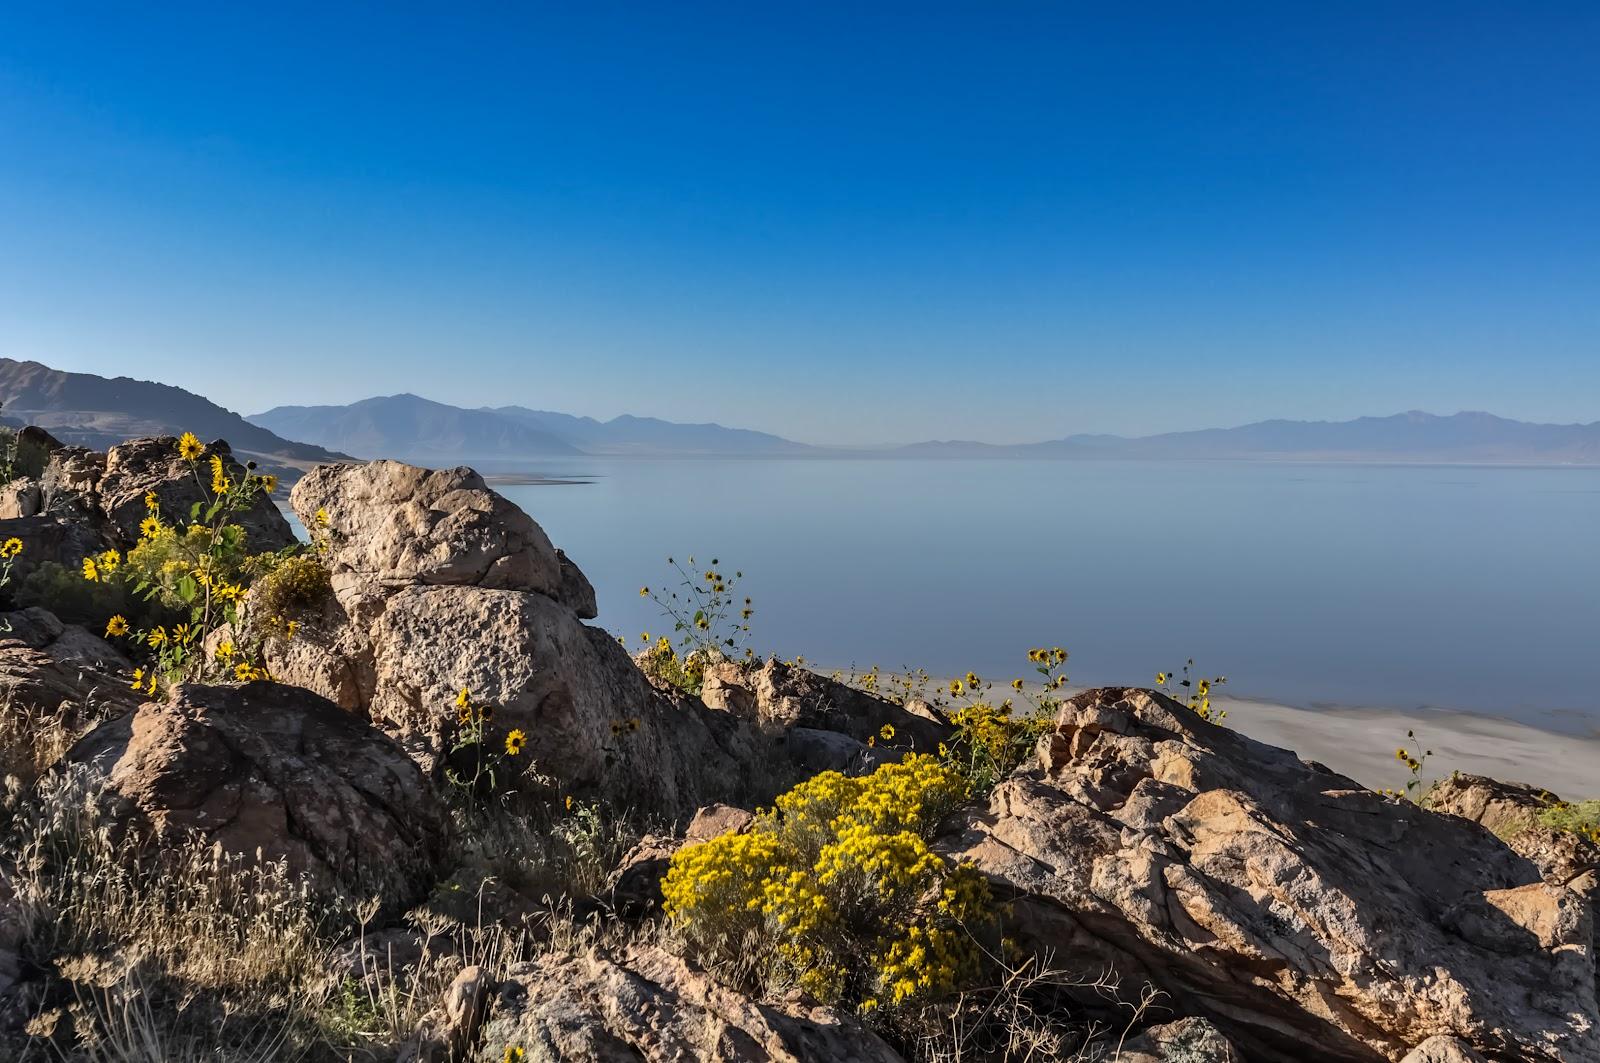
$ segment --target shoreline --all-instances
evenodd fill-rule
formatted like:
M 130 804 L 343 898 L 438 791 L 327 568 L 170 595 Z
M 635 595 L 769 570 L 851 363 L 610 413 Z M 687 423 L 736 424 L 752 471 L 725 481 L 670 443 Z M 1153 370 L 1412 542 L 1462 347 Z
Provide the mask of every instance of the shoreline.
M 1393 754 L 1397 747 L 1432 750 L 1422 774 L 1427 783 L 1458 772 L 1532 784 L 1570 801 L 1600 797 L 1600 738 L 1563 734 L 1501 717 L 1444 709 L 1327 708 L 1309 709 L 1223 696 L 1212 700 L 1230 714 L 1225 722 L 1249 737 L 1295 751 L 1302 759 L 1315 760 L 1372 788 L 1402 787 L 1408 774 Z M 1416 739 L 1407 738 L 1407 730 L 1415 731 Z
M 1213 704 L 1229 713 L 1222 724 L 1258 741 L 1294 751 L 1301 759 L 1316 761 L 1373 789 L 1402 788 L 1410 775 L 1394 756 L 1397 748 L 1432 750 L 1422 774 L 1425 784 L 1448 777 L 1455 772 L 1523 783 L 1542 788 L 1569 802 L 1600 797 L 1600 733 L 1582 735 L 1545 729 L 1508 718 L 1454 709 L 1347 706 L 1298 707 L 1261 699 L 1213 694 Z M 1068 697 L 1089 688 L 1071 683 L 1061 692 Z M 945 686 L 953 677 L 931 680 L 934 690 Z M 1011 692 L 997 688 L 992 693 L 998 700 Z M 1038 693 L 1038 684 L 1028 683 L 1029 691 Z

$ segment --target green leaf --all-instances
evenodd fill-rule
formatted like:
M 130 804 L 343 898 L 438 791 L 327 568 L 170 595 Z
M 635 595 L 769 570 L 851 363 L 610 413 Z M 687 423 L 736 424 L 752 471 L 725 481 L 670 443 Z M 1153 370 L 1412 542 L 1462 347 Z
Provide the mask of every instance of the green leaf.
M 185 574 L 179 582 L 176 589 L 177 596 L 186 604 L 193 603 L 198 592 L 198 586 L 192 575 Z
M 197 501 L 190 507 L 190 522 L 193 523 L 199 520 L 199 515 L 203 505 L 203 501 Z

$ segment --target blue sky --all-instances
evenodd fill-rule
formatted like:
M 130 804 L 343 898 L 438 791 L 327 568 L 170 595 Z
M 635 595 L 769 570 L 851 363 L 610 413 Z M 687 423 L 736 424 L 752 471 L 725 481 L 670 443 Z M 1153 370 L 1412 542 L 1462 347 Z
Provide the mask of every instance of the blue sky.
M 926 438 L 1041 439 L 1079 431 L 1147 432 L 1261 419 L 1471 408 L 1542 421 L 1600 419 L 1600 6 L 1585 4 L 1120 5 L 890 4 L 299 6 L 7 4 L 0 14 L 0 354 L 179 383 L 245 413 L 282 403 L 341 402 L 405 389 L 462 405 L 513 403 L 603 416 L 626 412 L 762 427 L 810 441 L 855 443 Z

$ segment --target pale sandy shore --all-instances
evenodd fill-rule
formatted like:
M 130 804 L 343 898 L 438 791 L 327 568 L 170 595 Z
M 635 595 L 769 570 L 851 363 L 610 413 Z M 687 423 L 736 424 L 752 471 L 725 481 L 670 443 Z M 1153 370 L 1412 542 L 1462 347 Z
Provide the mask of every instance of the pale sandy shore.
M 1432 750 L 1422 774 L 1426 782 L 1447 777 L 1454 771 L 1540 786 L 1567 800 L 1600 798 L 1600 730 L 1586 737 L 1546 730 L 1504 718 L 1449 710 L 1334 707 L 1310 709 L 1234 697 L 1214 697 L 1213 704 L 1228 711 L 1224 724 L 1262 742 L 1296 751 L 1300 758 L 1319 762 L 1371 788 L 1402 788 L 1410 775 L 1394 756 L 1397 747 Z M 1083 689 L 1075 684 L 1064 689 L 1068 696 Z M 932 689 L 944 689 L 949 679 L 935 681 Z M 1003 689 L 993 692 L 996 699 L 1010 693 Z M 1417 739 L 1407 739 L 1408 729 L 1415 731 Z
M 1427 780 L 1445 777 L 1456 771 L 1533 784 L 1569 800 L 1600 797 L 1600 739 L 1557 734 L 1502 718 L 1437 710 L 1339 709 L 1311 710 L 1236 699 L 1221 699 L 1228 712 L 1226 723 L 1258 740 L 1295 750 L 1303 759 L 1316 760 L 1372 788 L 1399 787 L 1409 775 L 1394 756 L 1397 746 L 1432 749 L 1423 774 Z M 1417 741 L 1406 739 L 1407 729 L 1415 730 Z

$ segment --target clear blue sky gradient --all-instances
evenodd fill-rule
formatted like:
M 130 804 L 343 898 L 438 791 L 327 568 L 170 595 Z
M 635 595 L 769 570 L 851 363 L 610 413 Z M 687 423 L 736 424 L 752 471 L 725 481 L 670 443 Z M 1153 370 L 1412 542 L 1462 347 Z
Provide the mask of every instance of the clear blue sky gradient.
M 462 405 L 513 403 L 604 416 L 625 412 L 761 427 L 809 441 L 859 443 L 926 438 L 1044 439 L 1079 431 L 1147 432 L 1279 417 L 1335 418 L 1408 409 L 1484 409 L 1531 420 L 1600 419 L 1600 4 L 744 5 L 717 6 L 314 6 L 8 4 L 0 14 L 0 354 L 179 383 L 246 413 L 282 403 L 338 402 L 406 390 Z

